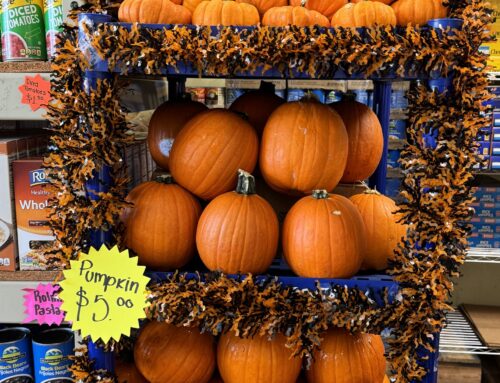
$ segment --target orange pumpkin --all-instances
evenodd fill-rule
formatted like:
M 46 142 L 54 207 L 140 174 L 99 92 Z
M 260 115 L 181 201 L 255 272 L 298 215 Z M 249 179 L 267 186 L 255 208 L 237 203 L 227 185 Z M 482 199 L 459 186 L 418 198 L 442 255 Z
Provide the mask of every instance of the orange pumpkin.
M 375 191 L 370 190 L 360 194 L 355 195 L 349 198 L 358 209 L 363 219 L 365 227 L 366 243 L 366 250 L 364 254 L 362 269 L 382 270 L 388 267 L 388 260 L 394 258 L 394 252 L 401 239 L 406 233 L 406 226 L 401 223 L 397 223 L 401 216 L 396 215 L 397 207 L 393 200 Z
M 390 381 L 387 375 L 385 375 L 384 378 L 383 383 L 390 383 Z
M 178 183 L 196 195 L 207 200 L 215 198 L 216 196 L 234 189 L 236 185 L 238 168 L 252 173 L 256 164 L 258 153 L 258 139 L 255 131 L 250 124 L 237 114 L 223 109 L 213 109 L 197 115 L 187 123 L 177 136 L 171 151 L 169 164 L 172 174 Z
M 256 7 L 260 15 L 261 16 L 265 14 L 265 12 L 272 8 L 277 7 L 284 6 L 288 5 L 288 0 L 236 0 L 237 2 L 244 3 L 248 3 Z
M 118 359 L 115 362 L 115 374 L 117 378 L 118 383 L 149 383 L 140 373 L 134 363 L 130 362 L 131 363 L 126 363 Z
M 196 226 L 202 209 L 197 201 L 188 191 L 173 183 L 172 176 L 166 175 L 155 180 L 142 183 L 132 190 L 127 197 L 127 201 L 133 203 L 133 208 L 128 209 L 124 216 L 125 229 L 124 234 L 124 241 L 127 247 L 135 252 L 139 257 L 139 262 L 152 269 L 171 270 L 184 266 L 191 258 L 195 250 L 195 240 Z
M 386 363 L 384 355 L 384 347 L 380 336 L 359 333 L 353 335 L 343 329 L 332 329 L 327 331 L 321 344 L 320 349 L 314 352 L 314 361 L 310 369 L 306 372 L 308 383 L 378 383 L 383 381 L 385 373 Z
M 279 7 L 275 7 L 267 10 L 262 19 L 262 25 L 267 26 L 285 26 L 292 25 L 301 27 L 318 25 L 324 27 L 329 27 L 330 23 L 327 17 L 316 11 L 307 9 L 301 6 L 283 6 Z
M 193 117 L 197 114 L 207 110 L 207 107 L 202 103 L 189 100 L 176 100 L 165 102 L 158 107 L 153 114 L 149 124 L 148 135 L 148 145 L 151 155 L 158 166 L 166 170 L 169 170 L 169 156 L 172 145 L 175 138 L 184 125 Z
M 397 24 L 400 25 L 405 26 L 410 23 L 414 25 L 418 24 L 421 25 L 426 24 L 430 19 L 443 18 L 447 17 L 448 12 L 447 7 L 443 6 L 442 0 L 399 0 L 392 4 L 392 8 L 394 9 L 397 19 Z
M 389 5 L 392 3 L 393 3 L 394 0 L 370 0 L 373 1 L 380 2 L 384 4 Z M 350 0 L 351 3 L 358 3 L 363 1 L 367 1 L 365 0 Z
M 336 11 L 349 2 L 346 0 L 290 0 L 290 5 L 295 6 L 305 6 L 305 8 L 316 11 L 320 13 L 330 19 Z
M 182 5 L 186 8 L 193 14 L 196 8 L 203 0 L 182 0 Z
M 377 116 L 370 108 L 363 104 L 352 100 L 346 100 L 331 105 L 342 118 L 347 130 L 349 141 L 348 159 L 341 182 L 346 183 L 351 183 L 365 180 L 373 174 L 379 163 L 383 153 L 384 144 L 383 137 L 382 128 Z
M 362 1 L 357 3 L 351 3 L 347 4 L 338 10 L 332 17 L 331 22 L 332 27 L 369 27 L 376 25 L 396 25 L 396 15 L 393 9 L 389 6 L 380 2 L 370 1 Z
M 256 130 L 259 136 L 261 136 L 267 121 L 272 113 L 281 105 L 286 101 L 275 94 L 275 89 L 274 84 L 262 81 L 259 90 L 255 90 L 245 93 L 236 99 L 231 105 L 229 109 L 243 114 L 247 117 L 249 122 Z
M 348 138 L 344 123 L 338 114 L 327 106 L 311 100 L 287 103 L 276 109 L 269 119 L 264 130 L 261 143 L 260 164 L 261 171 L 267 183 L 276 190 L 291 193 L 309 193 L 315 189 L 326 189 L 330 191 L 334 189 L 341 178 L 345 168 L 348 154 Z
M 243 273 L 250 273 L 257 274 L 265 272 L 271 264 L 276 252 L 278 244 L 279 228 L 277 216 L 270 204 L 255 193 L 255 181 L 253 176 L 246 172 L 240 170 L 238 178 L 238 184 L 235 192 L 231 192 L 220 195 L 210 202 L 201 215 L 198 225 L 196 237 L 196 243 L 201 260 L 211 270 L 219 270 L 228 274 Z
M 242 339 L 231 333 L 220 336 L 217 352 L 217 360 L 219 371 L 225 383 L 295 383 L 300 373 L 302 363 L 301 359 L 296 357 L 292 358 L 292 351 L 285 346 L 286 342 L 286 338 L 281 335 L 277 335 L 273 340 L 269 341 L 266 337 L 258 335 L 250 339 Z
M 204 25 L 243 26 L 257 25 L 260 21 L 259 13 L 256 7 L 250 4 L 244 3 L 240 3 L 230 0 L 203 0 L 196 8 L 193 14 L 192 20 L 194 25 Z
M 120 4 L 118 16 L 119 20 L 123 22 L 135 22 L 155 24 L 191 24 L 191 12 L 180 4 L 180 0 L 125 0 Z
M 200 334 L 199 330 L 194 328 L 179 327 L 161 322 L 149 322 L 141 331 L 134 347 L 134 357 L 137 367 L 144 377 L 151 383 L 208 383 L 213 374 L 215 367 L 215 342 L 213 336 L 207 333 Z
M 364 249 L 364 226 L 362 218 L 355 206 L 344 196 L 329 194 L 324 190 L 313 191 L 313 196 L 305 197 L 298 201 L 288 213 L 284 221 L 282 239 L 284 256 L 293 271 L 299 276 L 315 278 L 350 278 L 358 272 L 361 266 Z

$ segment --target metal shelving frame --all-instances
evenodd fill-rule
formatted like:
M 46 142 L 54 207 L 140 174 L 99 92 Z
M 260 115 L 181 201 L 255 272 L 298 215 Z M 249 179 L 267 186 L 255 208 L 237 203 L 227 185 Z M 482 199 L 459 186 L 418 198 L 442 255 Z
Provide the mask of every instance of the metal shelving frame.
M 496 264 L 500 264 L 500 248 L 470 248 L 467 255 L 466 260 L 467 263 L 483 263 Z

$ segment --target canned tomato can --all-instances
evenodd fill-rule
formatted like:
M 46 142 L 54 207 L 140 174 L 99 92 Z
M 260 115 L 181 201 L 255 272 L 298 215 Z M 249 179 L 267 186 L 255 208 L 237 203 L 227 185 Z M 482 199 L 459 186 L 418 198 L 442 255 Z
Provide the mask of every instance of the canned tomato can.
M 51 58 L 55 56 L 56 50 L 57 36 L 61 31 L 64 20 L 63 13 L 63 0 L 44 0 L 44 13 L 45 35 L 46 42 L 47 52 L 48 57 Z
M 35 383 L 65 383 L 74 382 L 71 371 L 69 369 L 72 363 L 69 357 L 74 355 L 74 333 L 70 329 L 64 328 L 57 328 L 43 331 L 36 335 L 33 340 L 33 351 L 34 367 Z
M 47 56 L 45 40 L 45 31 L 43 19 L 43 0 L 2 0 L 2 52 L 4 61 L 19 61 L 46 60 Z
M 31 344 L 31 335 L 29 329 L 19 327 L 0 329 L 0 383 L 33 383 Z

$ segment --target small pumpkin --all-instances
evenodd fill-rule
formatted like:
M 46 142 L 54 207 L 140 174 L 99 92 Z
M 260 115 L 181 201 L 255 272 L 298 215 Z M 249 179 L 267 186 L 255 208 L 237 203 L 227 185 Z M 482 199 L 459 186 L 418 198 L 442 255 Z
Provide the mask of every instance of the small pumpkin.
M 303 6 L 308 9 L 316 11 L 320 13 L 330 19 L 336 11 L 349 2 L 346 0 L 290 0 L 290 5 L 295 6 Z
M 388 260 L 394 258 L 394 252 L 398 244 L 406 233 L 406 226 L 398 221 L 401 217 L 395 213 L 398 209 L 394 201 L 374 190 L 369 190 L 362 193 L 350 197 L 351 202 L 356 206 L 362 217 L 365 226 L 366 250 L 363 256 L 363 261 L 362 268 L 373 270 L 382 270 L 388 267 Z
M 313 357 L 314 362 L 307 372 L 306 371 L 308 383 L 344 383 L 348 382 L 365 383 L 378 383 L 383 381 L 385 373 L 386 363 L 384 355 L 384 346 L 380 336 L 361 333 L 352 334 L 343 329 L 336 328 L 328 330 L 324 335 L 319 349 L 314 352 Z
M 277 7 L 284 6 L 288 5 L 288 0 L 236 0 L 237 2 L 244 3 L 248 3 L 256 7 L 258 11 L 260 16 L 264 16 L 265 12 L 272 8 Z
M 115 374 L 117 378 L 118 383 L 149 383 L 140 373 L 136 366 L 132 361 L 127 363 L 122 361 L 118 358 L 115 362 Z
M 399 0 L 394 3 L 391 6 L 395 12 L 397 19 L 397 25 L 406 26 L 407 24 L 420 25 L 426 24 L 430 19 L 443 18 L 447 17 L 448 11 L 447 7 L 444 6 L 442 0 Z
M 191 12 L 186 8 L 181 5 L 179 0 L 125 0 L 120 5 L 118 15 L 119 20 L 123 22 L 136 22 L 154 24 L 191 24 Z
M 361 266 L 365 237 L 363 220 L 355 206 L 344 196 L 329 194 L 324 190 L 315 190 L 312 195 L 300 199 L 287 214 L 283 226 L 282 242 L 284 255 L 287 262 L 296 274 L 303 277 L 320 278 L 350 278 L 358 272 Z
M 137 254 L 141 264 L 153 269 L 172 270 L 183 266 L 188 263 L 195 251 L 195 239 L 196 227 L 201 211 L 200 204 L 191 194 L 181 187 L 173 183 L 173 178 L 169 175 L 159 177 L 154 181 L 144 182 L 133 189 L 125 199 L 133 204 L 132 208 L 127 209 L 123 217 L 125 226 L 124 239 L 126 246 Z
M 300 373 L 302 361 L 299 357 L 292 357 L 292 353 L 290 349 L 286 347 L 286 338 L 282 335 L 277 335 L 271 340 L 261 335 L 257 335 L 249 339 L 242 339 L 237 337 L 233 332 L 222 335 L 219 341 L 217 352 L 217 359 L 218 367 L 224 383 L 295 383 Z
M 197 115 L 187 123 L 177 136 L 171 149 L 169 164 L 172 174 L 178 183 L 202 199 L 209 200 L 221 194 L 232 190 L 236 186 L 238 168 L 252 173 L 256 164 L 258 153 L 258 140 L 256 132 L 250 124 L 237 114 L 223 109 L 212 109 Z
M 259 12 L 254 5 L 246 3 L 240 3 L 230 0 L 204 0 L 197 6 L 193 14 L 192 20 L 194 25 L 207 25 L 211 26 L 215 25 L 230 26 L 250 26 L 259 24 L 260 20 Z
M 199 254 L 202 261 L 210 270 L 219 270 L 229 274 L 242 273 L 250 273 L 257 274 L 265 272 L 271 264 L 277 250 L 279 233 L 279 226 L 277 216 L 270 204 L 255 193 L 255 181 L 253 176 L 246 172 L 239 170 L 238 183 L 235 192 L 231 192 L 220 195 L 210 202 L 201 215 L 197 228 L 196 241 Z
M 134 348 L 134 357 L 137 367 L 144 377 L 151 383 L 208 383 L 212 376 L 216 365 L 215 342 L 213 336 L 207 333 L 202 334 L 195 328 L 177 327 L 171 324 L 155 321 L 147 324 L 140 332 Z
M 170 151 L 176 136 L 185 124 L 193 117 L 197 114 L 208 109 L 204 104 L 186 99 L 165 102 L 158 107 L 153 114 L 149 124 L 148 135 L 147 140 L 149 149 L 152 157 L 156 164 L 165 170 L 169 170 L 169 159 Z
M 356 3 L 351 3 L 347 4 L 338 10 L 332 17 L 331 22 L 332 27 L 352 27 L 356 28 L 363 27 L 371 27 L 375 25 L 396 25 L 396 15 L 393 9 L 389 6 L 380 2 L 366 0 Z
M 348 138 L 345 126 L 340 116 L 333 110 L 327 106 L 312 100 L 304 100 L 284 104 L 273 112 L 266 125 L 262 137 L 260 157 L 260 168 L 265 181 L 276 190 L 288 193 L 309 193 L 315 189 L 333 190 L 340 180 L 345 169 L 348 152 Z
M 331 104 L 332 108 L 341 116 L 346 128 L 349 140 L 348 159 L 341 181 L 344 183 L 351 183 L 365 180 L 373 174 L 379 163 L 383 153 L 384 144 L 382 128 L 377 116 L 370 108 L 363 104 L 355 101 L 347 99 L 337 103 Z
M 274 84 L 262 81 L 259 89 L 247 92 L 236 99 L 231 105 L 229 109 L 233 111 L 241 113 L 247 116 L 249 122 L 256 130 L 259 136 L 261 136 L 267 121 L 272 113 L 281 105 L 286 101 L 275 94 L 275 89 Z
M 267 10 L 262 19 L 262 25 L 267 26 L 287 26 L 292 25 L 301 27 L 317 25 L 323 27 L 329 27 L 330 23 L 327 17 L 316 11 L 307 9 L 301 6 L 283 6 L 279 7 L 275 7 Z

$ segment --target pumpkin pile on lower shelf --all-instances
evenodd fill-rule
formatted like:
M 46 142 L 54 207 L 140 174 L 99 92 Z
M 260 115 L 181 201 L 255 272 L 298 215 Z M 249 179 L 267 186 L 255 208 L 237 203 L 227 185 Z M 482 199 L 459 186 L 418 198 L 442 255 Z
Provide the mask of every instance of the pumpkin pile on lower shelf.
M 179 327 L 161 322 L 149 322 L 141 331 L 134 348 L 135 370 L 133 365 L 119 365 L 117 372 L 120 383 L 125 381 L 124 377 L 129 377 L 128 383 L 142 382 L 159 383 L 206 383 L 210 382 L 237 383 L 294 383 L 298 382 L 317 383 L 381 383 L 387 379 L 385 375 L 386 363 L 384 355 L 384 347 L 380 336 L 365 334 L 352 334 L 342 329 L 330 329 L 324 333 L 321 349 L 316 352 L 315 361 L 309 370 L 302 370 L 302 359 L 292 357 L 291 351 L 286 348 L 284 336 L 277 336 L 270 340 L 266 337 L 257 335 L 248 339 L 242 339 L 232 333 L 222 335 L 217 339 L 208 334 L 200 334 L 197 329 Z

